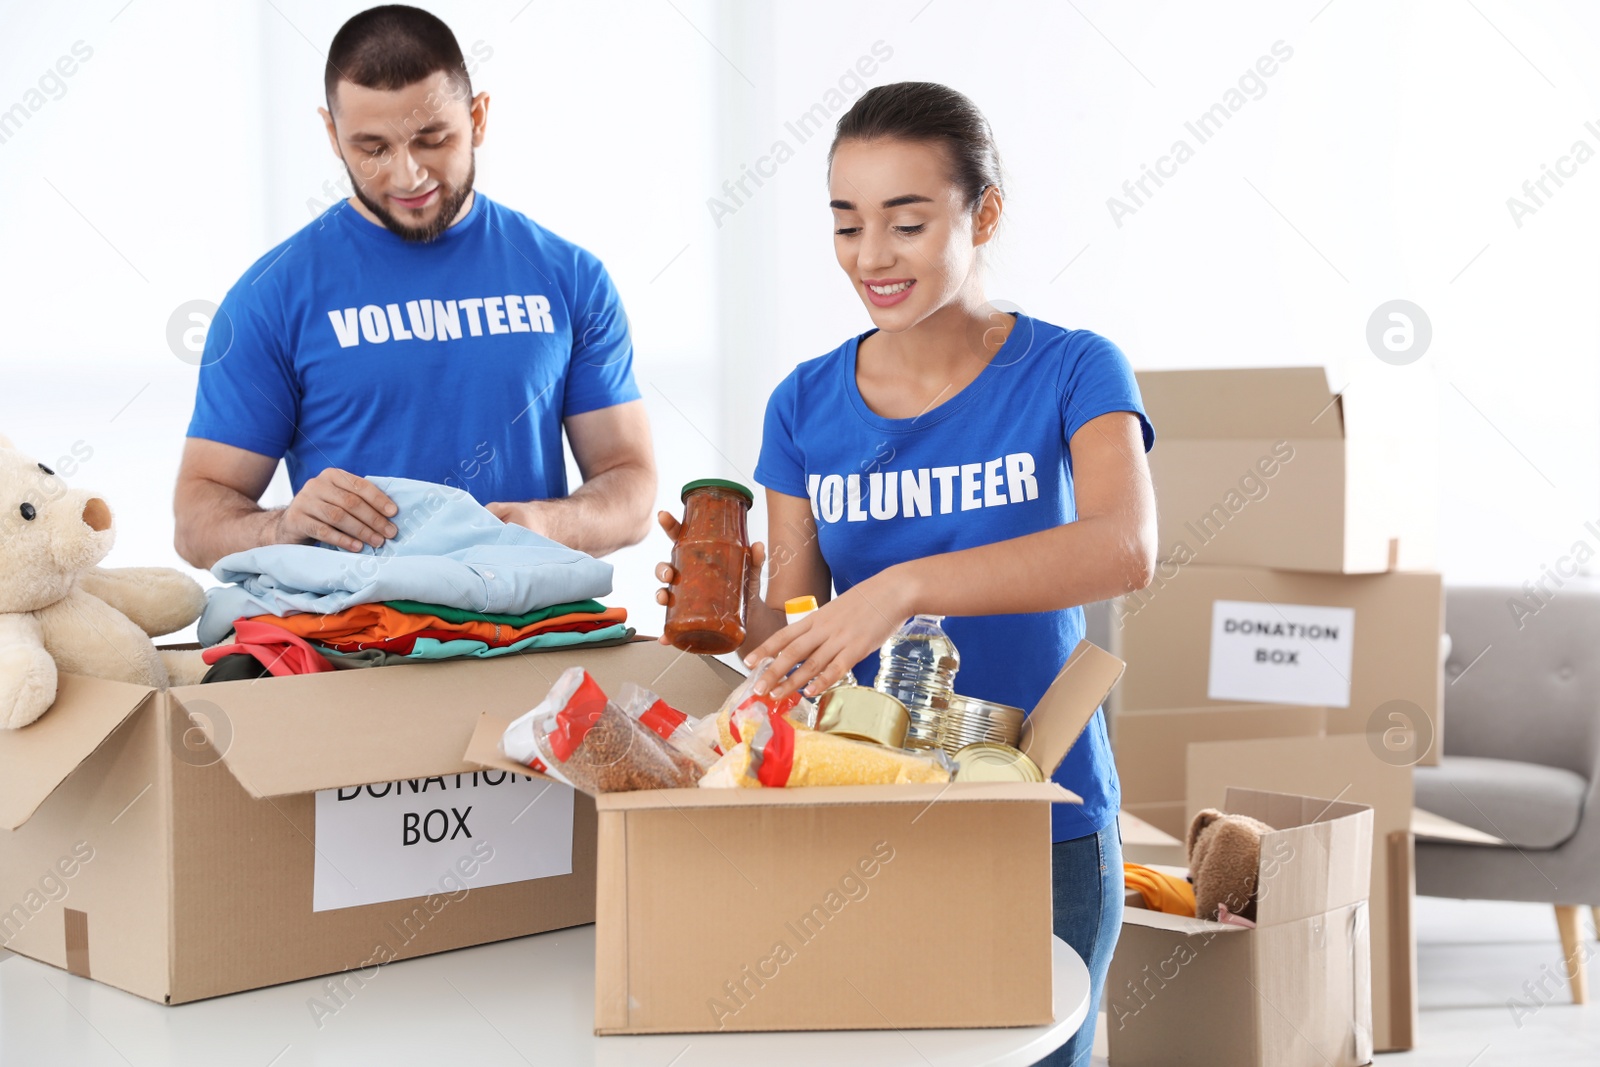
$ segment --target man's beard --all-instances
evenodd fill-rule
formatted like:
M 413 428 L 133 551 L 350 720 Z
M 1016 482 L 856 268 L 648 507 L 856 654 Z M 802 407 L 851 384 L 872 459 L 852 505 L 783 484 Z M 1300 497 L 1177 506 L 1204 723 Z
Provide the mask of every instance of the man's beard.
M 389 230 L 406 241 L 416 243 L 432 242 L 451 226 L 465 201 L 471 195 L 475 178 L 475 155 L 464 183 L 459 188 L 441 181 L 439 186 L 440 206 L 432 221 L 425 226 L 420 227 L 406 224 L 366 194 L 350 171 L 351 184 L 354 194 Z

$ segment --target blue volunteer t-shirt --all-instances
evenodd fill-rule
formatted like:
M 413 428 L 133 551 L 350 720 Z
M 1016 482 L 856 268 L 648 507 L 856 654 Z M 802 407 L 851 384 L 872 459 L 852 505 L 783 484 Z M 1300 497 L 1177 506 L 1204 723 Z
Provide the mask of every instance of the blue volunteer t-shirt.
M 1070 439 L 1085 423 L 1103 414 L 1126 411 L 1138 414 L 1147 451 L 1154 439 L 1131 368 L 1117 346 L 1088 330 L 1067 330 L 1020 314 L 1004 345 L 977 378 L 957 395 L 915 419 L 887 419 L 870 411 L 856 386 L 856 353 L 863 334 L 820 358 L 803 363 L 780 384 L 769 401 L 756 481 L 777 492 L 808 499 L 818 525 L 819 545 L 839 593 L 897 563 L 1028 535 L 1076 520 Z M 943 625 L 961 654 L 955 689 L 962 694 L 1031 710 L 1085 633 L 1081 607 L 1051 612 L 946 619 Z M 1083 805 L 1054 804 L 1053 840 L 1068 840 L 1099 831 L 1115 817 L 1121 799 L 1102 711 L 1097 711 L 1053 778 L 1082 797 Z M 854 669 L 864 685 L 876 678 L 879 657 L 873 652 Z
M 628 324 L 614 285 L 597 257 L 478 192 L 466 217 L 427 244 L 409 243 L 340 202 L 256 262 L 227 295 L 207 335 L 189 434 L 286 460 L 293 491 L 330 466 L 362 476 L 407 477 L 461 488 L 482 503 L 554 498 L 567 495 L 562 418 L 638 399 Z

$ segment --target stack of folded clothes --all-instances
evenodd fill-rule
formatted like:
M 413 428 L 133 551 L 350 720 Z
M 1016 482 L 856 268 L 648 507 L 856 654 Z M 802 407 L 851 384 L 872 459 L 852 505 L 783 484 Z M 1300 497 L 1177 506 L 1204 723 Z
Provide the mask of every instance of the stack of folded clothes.
M 624 608 L 607 608 L 595 599 L 611 591 L 611 566 L 521 527 L 502 522 L 459 489 L 406 479 L 370 478 L 397 504 L 397 535 L 380 548 L 355 553 L 320 545 L 271 545 L 230 555 L 216 563 L 212 574 L 228 584 L 211 590 L 198 629 L 211 681 L 465 657 L 489 657 L 538 649 L 619 644 L 632 639 Z

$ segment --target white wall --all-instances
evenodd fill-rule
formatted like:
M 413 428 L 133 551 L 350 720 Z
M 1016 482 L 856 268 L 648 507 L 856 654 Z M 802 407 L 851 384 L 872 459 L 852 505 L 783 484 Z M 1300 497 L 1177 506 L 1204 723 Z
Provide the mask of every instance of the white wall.
M 1600 163 L 1584 166 L 1519 229 L 1505 201 L 1580 138 L 1600 150 L 1593 53 L 1600 40 L 1600 12 L 1578 0 L 1544 3 L 1346 0 L 1215 5 L 902 2 L 765 4 L 736 0 L 553 3 L 431 3 L 467 47 L 487 47 L 474 84 L 493 93 L 489 140 L 479 156 L 479 187 L 599 253 L 619 281 L 636 332 L 639 380 L 656 427 L 664 504 L 693 476 L 750 476 L 767 392 L 792 367 L 869 325 L 832 258 L 824 178 L 825 134 L 800 144 L 783 124 L 820 101 L 878 40 L 894 51 L 871 80 L 940 79 L 971 95 L 992 119 L 1009 175 L 1006 225 L 992 261 L 990 297 L 1117 340 L 1138 368 L 1323 363 L 1336 385 L 1412 427 L 1421 508 L 1441 518 L 1440 562 L 1450 580 L 1530 580 L 1600 514 L 1600 394 L 1595 361 L 1600 264 L 1588 245 L 1600 196 Z M 187 299 L 219 297 L 258 254 L 302 225 L 339 171 L 317 120 L 324 48 L 358 3 L 106 1 L 79 5 L 6 5 L 0 51 L 0 109 L 11 107 L 78 40 L 94 52 L 0 149 L 0 289 L 6 296 L 0 431 L 48 461 L 81 444 L 94 452 L 74 481 L 101 489 L 118 511 L 122 537 L 111 563 L 179 563 L 171 548 L 170 491 L 196 374 L 167 348 L 167 317 Z M 1279 39 L 1294 50 L 1265 88 L 1120 227 L 1105 206 Z M 1385 365 L 1365 347 L 1365 321 L 1379 303 L 1400 296 L 1422 305 L 1434 324 L 1431 351 L 1411 367 Z M 617 555 L 618 597 L 647 629 L 656 620 L 650 565 L 666 547 L 662 538 Z M 783 138 L 796 154 L 719 225 L 706 203 Z
M 1504 201 L 1581 136 L 1600 151 L 1600 134 L 1582 126 L 1600 115 L 1590 57 L 1600 37 L 1600 11 L 1580 3 L 1462 5 L 1451 0 L 1393 5 L 1357 0 L 1226 4 L 1004 3 L 984 6 L 916 2 L 866 6 L 840 2 L 778 7 L 771 19 L 772 65 L 759 87 L 775 101 L 763 130 L 810 105 L 853 58 L 880 37 L 895 49 L 877 80 L 941 80 L 969 94 L 991 118 L 1010 179 L 1006 218 L 988 294 L 1058 323 L 1092 328 L 1120 343 L 1137 368 L 1321 364 L 1352 404 L 1406 424 L 1412 443 L 1398 459 L 1417 470 L 1413 507 L 1440 521 L 1439 562 L 1451 581 L 1526 581 L 1566 550 L 1600 509 L 1600 403 L 1595 360 L 1600 263 L 1588 242 L 1600 197 L 1600 163 L 1585 168 L 1518 229 Z M 870 326 L 831 258 L 821 145 L 812 142 L 761 193 L 769 214 L 727 223 L 741 260 L 734 273 L 763 279 L 740 314 L 762 324 L 767 344 L 730 360 L 760 359 L 732 413 L 738 441 L 758 439 L 758 398 L 793 365 Z M 1399 368 L 1379 361 L 1365 343 L 1366 320 L 1379 304 L 1397 297 L 1417 302 L 1433 321 L 1433 345 L 1420 362 Z M 1219 133 L 1202 145 L 1184 130 L 1279 40 L 1294 52 Z M 1106 204 L 1181 137 L 1196 147 L 1192 160 L 1119 226 Z
M 174 356 L 166 341 L 167 317 L 190 298 L 219 299 L 251 262 L 312 218 L 308 200 L 330 201 L 323 185 L 344 175 L 328 147 L 319 116 L 326 45 L 341 23 L 365 4 L 282 0 L 219 5 L 181 0 L 140 0 L 117 15 L 121 0 L 90 5 L 7 5 L 0 42 L 0 107 L 7 107 L 76 41 L 85 41 L 93 55 L 0 149 L 0 285 L 9 307 L 0 355 L 13 387 L 0 391 L 0 431 L 49 462 L 80 444 L 94 453 L 73 480 L 104 492 L 118 515 L 119 543 L 108 563 L 183 565 L 172 548 L 171 489 L 198 371 Z M 697 26 L 714 26 L 711 4 L 676 0 L 676 6 L 617 2 L 559 6 L 518 2 L 430 4 L 452 26 L 465 50 L 491 53 L 474 69 L 475 87 L 492 93 L 489 137 L 478 157 L 478 188 L 593 250 L 606 262 L 625 297 L 638 349 L 638 376 L 660 440 L 663 505 L 676 498 L 669 490 L 707 471 L 716 452 L 692 427 L 717 434 L 715 321 L 718 307 L 710 247 L 690 245 L 696 216 L 676 210 L 712 184 L 714 79 Z M 617 555 L 618 597 L 646 628 L 657 623 L 650 569 L 663 547 L 653 543 Z M 288 499 L 282 473 L 268 500 Z

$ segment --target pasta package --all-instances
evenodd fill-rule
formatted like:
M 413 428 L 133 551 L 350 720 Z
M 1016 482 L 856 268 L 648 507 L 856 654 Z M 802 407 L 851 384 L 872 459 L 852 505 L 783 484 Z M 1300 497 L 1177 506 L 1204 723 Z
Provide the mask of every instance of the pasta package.
M 628 682 L 619 693 L 619 702 L 626 715 L 662 738 L 672 750 L 692 763 L 697 777 L 715 764 L 719 754 L 696 734 L 697 720 L 674 708 L 652 691 Z
M 691 787 L 697 783 L 698 769 L 690 759 L 672 750 L 659 736 L 635 720 L 608 698 L 587 671 L 575 666 L 563 672 L 542 702 L 510 725 L 502 737 L 501 750 L 509 758 L 592 795 L 632 790 Z
M 775 701 L 767 694 L 754 693 L 754 681 L 773 661 L 769 658 L 761 661 L 747 679 L 729 695 L 716 715 L 718 746 L 723 753 L 730 752 L 749 728 L 774 715 L 786 717 L 792 724 L 808 730 L 815 729 L 818 713 L 816 703 L 797 692 Z
M 948 784 L 954 770 L 941 750 L 925 755 L 852 740 L 837 735 L 798 728 L 783 715 L 775 715 L 761 722 L 748 736 L 734 744 L 699 782 L 704 787 L 738 787 L 742 788 L 924 783 Z

